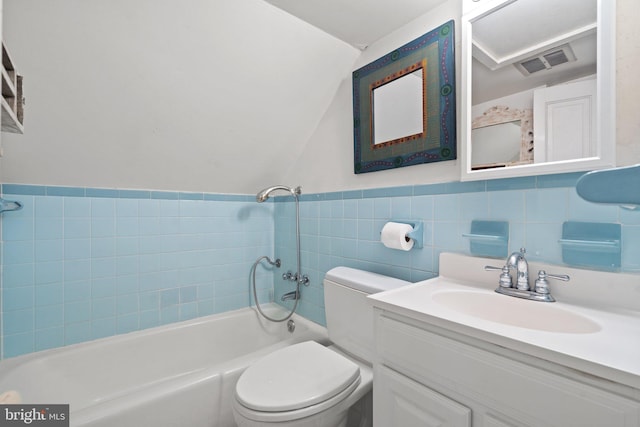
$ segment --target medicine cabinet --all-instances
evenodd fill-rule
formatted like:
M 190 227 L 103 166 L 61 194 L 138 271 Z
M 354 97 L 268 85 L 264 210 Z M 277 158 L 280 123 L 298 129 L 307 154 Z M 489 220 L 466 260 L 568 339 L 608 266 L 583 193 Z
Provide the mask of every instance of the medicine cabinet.
M 592 170 L 615 166 L 615 0 L 483 0 L 470 5 L 466 2 L 462 19 L 461 152 L 461 177 L 463 181 Z M 490 136 L 491 142 L 480 141 L 480 134 L 495 135 L 501 129 L 514 131 L 502 143 L 496 136 Z M 504 119 L 484 120 L 484 125 L 478 126 L 487 111 L 509 112 Z M 531 112 L 533 125 L 526 119 L 518 118 L 516 113 L 523 115 Z M 480 147 L 490 147 L 497 154 L 491 154 Z

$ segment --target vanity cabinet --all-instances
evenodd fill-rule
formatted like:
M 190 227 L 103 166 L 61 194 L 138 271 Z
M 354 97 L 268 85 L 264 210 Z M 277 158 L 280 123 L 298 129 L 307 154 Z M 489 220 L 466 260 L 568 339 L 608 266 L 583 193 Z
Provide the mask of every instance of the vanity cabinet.
M 393 426 L 471 426 L 478 427 L 535 426 L 628 427 L 640 425 L 640 394 L 636 390 L 534 357 L 492 344 L 472 336 L 465 335 L 377 307 L 375 311 L 376 344 L 377 354 L 374 364 L 374 425 L 378 427 Z

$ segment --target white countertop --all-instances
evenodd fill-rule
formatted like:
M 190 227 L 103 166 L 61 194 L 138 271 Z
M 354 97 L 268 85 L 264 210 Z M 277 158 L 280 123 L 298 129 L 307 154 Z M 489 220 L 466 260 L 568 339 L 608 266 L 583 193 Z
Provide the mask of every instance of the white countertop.
M 597 272 L 530 263 L 530 276 L 537 274 L 538 268 L 545 268 L 549 273 L 568 274 L 572 277 L 570 284 L 558 284 L 551 280 L 551 290 L 558 302 L 551 303 L 530 301 L 508 296 L 495 294 L 499 272 L 484 272 L 483 265 L 498 265 L 501 261 L 453 254 L 441 254 L 440 277 L 369 296 L 374 306 L 440 327 L 543 359 L 593 375 L 617 382 L 640 390 L 640 277 L 628 274 Z M 473 292 L 472 300 L 478 294 L 480 303 L 498 301 L 490 310 L 504 310 L 515 316 L 531 307 L 540 317 L 541 329 L 530 328 L 516 321 L 489 320 L 459 310 L 442 303 L 442 292 Z M 545 329 L 543 317 L 548 305 L 549 310 L 578 315 L 582 319 L 590 319 L 599 326 L 585 333 L 553 332 Z M 561 329 L 571 329 L 571 325 L 561 325 Z M 571 316 L 562 321 L 571 322 Z

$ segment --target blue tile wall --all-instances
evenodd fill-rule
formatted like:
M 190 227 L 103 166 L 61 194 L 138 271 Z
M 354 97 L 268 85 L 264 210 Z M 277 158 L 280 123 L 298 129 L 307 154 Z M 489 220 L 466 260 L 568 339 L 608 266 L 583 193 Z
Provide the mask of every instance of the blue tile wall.
M 4 357 L 75 343 L 250 305 L 249 271 L 255 259 L 263 255 L 280 257 L 284 265 L 273 271 L 262 265 L 256 270 L 260 301 L 268 301 L 294 289 L 293 283 L 281 279 L 282 273 L 296 270 L 295 239 L 295 205 L 290 197 L 276 197 L 276 203 L 255 203 L 254 196 L 11 185 L 4 184 L 5 197 L 22 201 L 25 207 L 21 211 L 2 214 L 2 340 Z M 575 183 L 580 173 L 499 180 L 410 186 L 302 195 L 300 203 L 302 261 L 302 272 L 310 276 L 311 284 L 303 289 L 297 312 L 319 323 L 325 323 L 322 277 L 332 266 L 346 265 L 417 282 L 438 275 L 438 255 L 445 250 L 469 254 L 469 241 L 462 237 L 474 219 L 510 221 L 510 251 L 526 246 L 530 259 L 562 264 L 559 240 L 564 220 L 619 223 L 622 227 L 622 271 L 640 271 L 640 212 L 586 202 L 575 194 Z M 395 218 L 419 220 L 425 224 L 425 247 L 405 252 L 388 249 L 379 242 L 379 234 L 385 222 Z
M 3 358 L 113 335 L 248 306 L 250 302 L 248 270 L 258 256 L 273 253 L 273 204 L 256 204 L 253 196 L 163 192 L 14 185 L 4 184 L 4 197 L 22 202 L 23 210 L 2 214 L 2 324 Z M 272 281 L 272 274 L 258 274 L 261 294 L 268 299 Z
M 566 174 L 462 183 L 452 183 L 303 195 L 301 200 L 302 270 L 311 277 L 311 284 L 303 289 L 298 312 L 320 323 L 325 323 L 322 278 L 329 269 L 341 265 L 359 268 L 411 281 L 423 280 L 438 275 L 438 255 L 445 251 L 469 254 L 469 240 L 461 236 L 470 231 L 471 221 L 477 219 L 509 221 L 510 231 L 509 252 L 526 247 L 529 259 L 562 265 L 562 249 L 558 241 L 562 235 L 562 223 L 567 220 L 620 223 L 622 227 L 622 271 L 631 272 L 640 271 L 640 210 L 633 211 L 611 205 L 599 205 L 584 201 L 575 193 L 575 184 L 581 173 Z M 379 234 L 384 224 L 393 218 L 421 220 L 425 228 L 425 247 L 405 252 L 386 248 L 379 241 Z M 278 198 L 275 215 L 275 249 L 288 269 L 295 270 L 294 204 L 289 197 Z M 293 289 L 292 285 L 275 275 L 274 282 L 276 296 Z

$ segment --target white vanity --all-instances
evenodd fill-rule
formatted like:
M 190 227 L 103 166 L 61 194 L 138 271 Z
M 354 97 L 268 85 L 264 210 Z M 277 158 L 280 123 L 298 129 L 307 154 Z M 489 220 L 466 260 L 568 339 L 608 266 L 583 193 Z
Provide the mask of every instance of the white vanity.
M 502 261 L 455 254 L 441 254 L 439 277 L 371 296 L 375 318 L 377 358 L 374 362 L 374 421 L 376 426 L 527 426 L 604 427 L 640 425 L 640 278 L 633 275 L 582 270 L 530 262 L 529 278 L 534 281 L 538 270 L 572 276 L 568 283 L 550 280 L 551 291 L 558 302 L 551 303 L 531 301 L 495 293 L 499 272 L 483 270 L 485 265 L 498 265 Z

